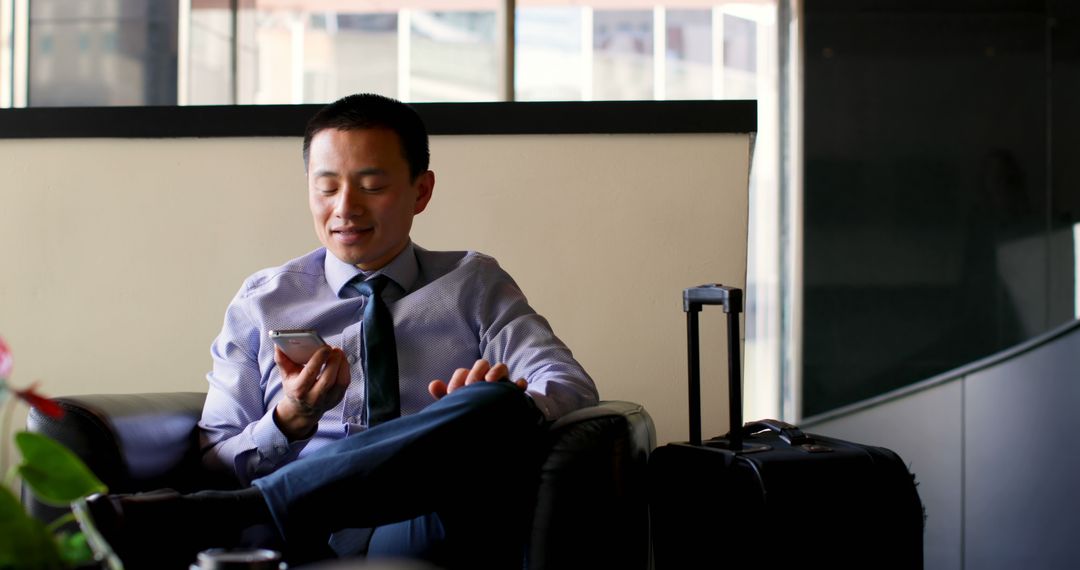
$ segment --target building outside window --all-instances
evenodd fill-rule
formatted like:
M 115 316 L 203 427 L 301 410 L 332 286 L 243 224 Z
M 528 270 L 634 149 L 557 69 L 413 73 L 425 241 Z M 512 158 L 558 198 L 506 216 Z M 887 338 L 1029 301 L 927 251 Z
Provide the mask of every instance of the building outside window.
M 29 9 L 28 34 L 29 55 L 27 101 L 30 106 L 69 106 L 168 105 L 177 103 L 177 0 L 160 0 L 149 2 L 134 0 L 88 0 L 74 3 L 61 0 L 36 0 L 26 4 Z

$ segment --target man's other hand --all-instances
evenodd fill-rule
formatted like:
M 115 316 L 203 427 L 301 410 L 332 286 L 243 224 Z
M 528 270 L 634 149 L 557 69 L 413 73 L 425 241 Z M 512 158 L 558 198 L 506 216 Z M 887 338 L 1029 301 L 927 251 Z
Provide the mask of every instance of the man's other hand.
M 289 359 L 280 348 L 275 346 L 275 361 L 282 374 L 282 384 L 285 397 L 275 406 L 274 419 L 282 433 L 291 440 L 303 439 L 311 436 L 324 412 L 336 406 L 342 399 L 350 382 L 350 366 L 344 353 L 340 348 L 322 347 L 302 366 Z
M 451 377 L 449 383 L 439 379 L 432 381 L 429 385 L 429 392 L 436 399 L 440 399 L 458 388 L 481 381 L 494 382 L 507 378 L 509 374 L 508 367 L 503 363 L 498 363 L 493 366 L 486 360 L 480 359 L 475 362 L 472 369 L 458 368 Z M 525 389 L 527 382 L 523 379 L 519 379 L 513 382 L 521 389 Z

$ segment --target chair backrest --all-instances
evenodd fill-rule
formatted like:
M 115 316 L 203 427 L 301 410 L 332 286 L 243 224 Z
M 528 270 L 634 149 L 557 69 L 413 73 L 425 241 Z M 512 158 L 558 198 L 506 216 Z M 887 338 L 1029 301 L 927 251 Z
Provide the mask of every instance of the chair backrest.
M 582 567 L 649 568 L 649 551 L 646 470 L 648 454 L 656 444 L 652 420 L 642 406 L 628 402 L 610 401 L 566 415 L 550 426 L 547 452 L 542 462 L 533 526 L 527 553 L 529 570 Z M 74 396 L 56 399 L 67 412 L 59 421 L 32 410 L 28 420 L 28 429 L 51 437 L 70 448 L 115 493 L 130 493 L 167 487 L 182 491 L 227 487 L 230 483 L 202 468 L 199 453 L 197 426 L 205 396 L 202 392 Z M 33 516 L 49 522 L 64 511 L 35 501 L 24 490 L 24 500 Z
M 65 445 L 77 455 L 113 493 L 130 493 L 167 487 L 185 491 L 217 486 L 201 467 L 196 427 L 206 394 L 195 392 L 171 392 L 164 393 L 82 395 L 55 399 L 66 412 L 61 419 L 53 419 L 31 408 L 26 425 L 30 431 L 44 434 Z M 23 500 L 31 515 L 43 521 L 52 521 L 65 510 L 36 501 L 24 487 Z

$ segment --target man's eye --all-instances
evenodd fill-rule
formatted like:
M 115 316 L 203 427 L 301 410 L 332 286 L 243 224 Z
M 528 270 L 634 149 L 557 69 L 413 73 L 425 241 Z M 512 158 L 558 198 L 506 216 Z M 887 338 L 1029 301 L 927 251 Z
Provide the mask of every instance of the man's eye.
M 386 189 L 386 186 L 378 186 L 374 187 L 365 187 L 362 189 L 364 192 L 371 193 L 378 193 Z
M 328 187 L 324 188 L 317 188 L 316 191 L 323 195 L 330 195 L 336 193 L 337 188 L 333 187 Z

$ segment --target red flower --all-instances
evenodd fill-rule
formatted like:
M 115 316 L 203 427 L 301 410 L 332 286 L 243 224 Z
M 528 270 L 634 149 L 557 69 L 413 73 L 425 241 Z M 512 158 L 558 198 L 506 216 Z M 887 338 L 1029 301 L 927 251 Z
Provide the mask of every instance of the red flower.
M 62 418 L 65 412 L 55 401 L 39 394 L 35 390 L 37 385 L 35 384 L 23 390 L 12 390 L 13 393 L 27 404 L 47 416 L 57 419 Z
M 36 389 L 37 383 L 23 390 L 16 390 L 6 386 L 9 390 L 28 405 L 46 415 L 53 418 L 61 418 L 64 414 L 64 410 L 54 401 L 37 393 Z M 13 368 L 13 358 L 10 348 L 0 336 L 0 391 L 4 388 Z
M 9 379 L 13 368 L 13 357 L 10 349 L 2 337 L 0 337 L 0 379 Z

